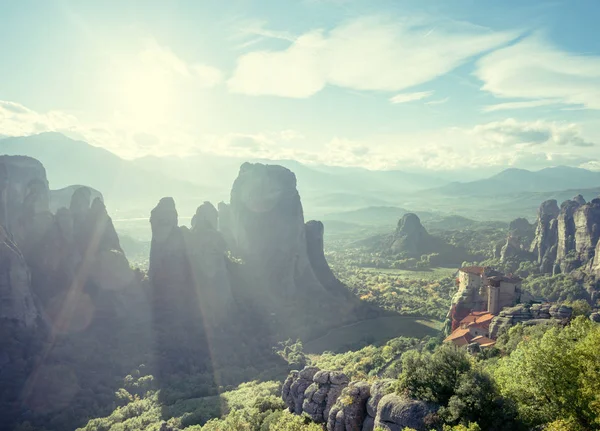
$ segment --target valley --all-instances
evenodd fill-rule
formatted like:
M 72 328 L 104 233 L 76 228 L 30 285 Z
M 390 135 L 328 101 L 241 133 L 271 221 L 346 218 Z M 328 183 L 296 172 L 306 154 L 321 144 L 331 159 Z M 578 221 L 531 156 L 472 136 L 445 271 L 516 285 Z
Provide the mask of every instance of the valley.
M 8 373 L 1 378 L 12 392 L 5 392 L 3 421 L 19 430 L 142 431 L 256 430 L 266 423 L 294 426 L 293 431 L 325 426 L 332 431 L 343 420 L 345 429 L 388 423 L 460 430 L 466 416 L 492 430 L 517 429 L 546 419 L 525 417 L 528 400 L 517 395 L 526 379 L 510 368 L 528 344 L 520 342 L 531 337 L 544 344 L 551 333 L 564 345 L 572 330 L 596 337 L 600 286 L 598 279 L 598 199 L 587 200 L 582 194 L 559 205 L 553 199 L 539 203 L 533 223 L 522 217 L 509 221 L 511 210 L 488 220 L 483 198 L 465 186 L 466 200 L 477 198 L 479 211 L 449 211 L 441 197 L 421 212 L 399 200 L 393 205 L 360 207 L 366 202 L 346 203 L 347 194 L 337 194 L 334 200 L 310 198 L 319 175 L 307 182 L 282 165 L 244 162 L 240 167 L 228 197 L 217 204 L 202 198 L 161 196 L 143 216 L 144 201 L 123 202 L 118 194 L 78 184 L 55 189 L 40 161 L 27 156 L 3 156 L 0 165 L 6 174 L 2 207 L 4 272 L 8 281 L 0 316 L 5 324 L 1 334 Z M 481 389 L 493 397 L 469 413 L 452 401 Z M 403 422 L 402 416 L 381 419 L 384 410 L 415 407 L 415 422 Z M 480 385 L 463 393 L 459 380 L 497 379 L 493 390 Z M 383 176 L 354 171 L 364 187 L 382 187 Z M 342 169 L 320 169 L 321 179 L 347 181 Z M 460 376 L 447 392 L 434 392 L 448 375 Z M 374 402 L 370 412 L 354 413 L 348 405 L 366 406 Z M 497 402 L 518 403 L 519 408 L 505 407 L 492 413 Z M 560 196 L 571 190 L 556 192 L 536 191 L 536 196 Z M 436 189 L 423 189 L 417 193 L 432 199 Z M 528 209 L 515 205 L 515 214 L 528 216 Z M 489 182 L 495 185 L 515 173 L 511 172 Z M 321 212 L 325 221 L 307 220 Z M 516 195 L 507 187 L 506 203 Z M 547 188 L 552 188 L 545 171 L 542 176 Z M 579 352 L 579 339 L 569 338 Z M 301 174 L 309 168 L 294 164 Z M 189 212 L 188 201 L 199 205 Z M 113 213 L 111 203 L 121 207 Z

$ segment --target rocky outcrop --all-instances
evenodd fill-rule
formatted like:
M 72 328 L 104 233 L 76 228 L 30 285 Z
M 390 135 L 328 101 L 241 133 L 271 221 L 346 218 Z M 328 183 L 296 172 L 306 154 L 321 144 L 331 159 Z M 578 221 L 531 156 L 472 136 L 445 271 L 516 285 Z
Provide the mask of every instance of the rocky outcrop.
M 600 197 L 587 203 L 579 194 L 574 199 L 563 202 L 559 211 L 556 211 L 556 201 L 547 201 L 542 204 L 539 211 L 535 237 L 531 249 L 535 254 L 542 273 L 568 273 L 580 267 L 585 270 L 593 273 L 596 269 L 597 263 L 596 255 L 600 236 Z
M 360 382 L 352 382 L 342 391 L 335 404 L 330 410 L 327 421 L 327 429 L 333 431 L 357 431 L 364 430 L 364 424 L 367 417 L 367 401 L 370 396 L 371 386 L 366 382 L 358 381 Z
M 338 399 L 343 389 L 348 385 L 349 381 L 348 377 L 343 373 L 336 371 L 318 371 L 313 377 L 313 382 L 304 392 L 304 399 L 302 407 L 303 412 L 309 416 L 314 422 L 319 423 L 327 422 L 332 408 Z
M 499 256 L 501 261 L 505 262 L 512 259 L 523 260 L 530 260 L 534 255 L 525 248 L 524 248 L 519 238 L 515 236 L 510 235 L 507 239 L 506 243 L 501 248 Z
M 425 431 L 430 429 L 432 424 L 432 415 L 437 411 L 437 407 L 424 401 L 416 400 L 394 394 L 389 394 L 380 399 L 378 406 L 377 414 L 374 424 L 375 429 L 380 429 L 390 431 L 402 431 L 406 428 L 411 428 L 417 431 Z
M 312 220 L 307 222 L 305 226 L 308 258 L 315 275 L 321 284 L 329 291 L 334 294 L 347 297 L 351 295 L 349 290 L 341 283 L 333 273 L 326 260 L 324 252 L 324 229 L 323 222 Z
M 367 401 L 366 408 L 367 414 L 363 426 L 363 431 L 371 431 L 374 429 L 375 419 L 377 416 L 377 412 L 380 400 L 387 394 L 393 393 L 393 387 L 395 383 L 392 379 L 384 379 L 383 380 L 379 380 L 373 383 L 370 389 L 370 395 Z
M 571 251 L 575 249 L 575 239 L 576 229 L 574 217 L 575 212 L 582 206 L 579 200 L 567 200 L 561 204 L 561 208 L 557 220 L 558 220 L 557 231 L 557 253 L 556 258 L 558 262 L 564 262 Z M 561 268 L 563 272 L 569 272 L 569 269 L 564 267 Z
M 111 220 L 101 199 L 91 200 L 91 191 L 85 188 L 72 189 L 69 207 L 57 208 L 55 215 L 50 209 L 49 187 L 44 167 L 35 159 L 19 156 L 1 156 L 0 161 L 0 357 L 4 363 L 0 367 L 0 403 L 3 407 L 1 422 L 5 425 L 31 406 L 25 405 L 33 398 L 61 403 L 44 394 L 57 394 L 66 384 L 54 375 L 47 379 L 44 371 L 56 363 L 65 363 L 65 350 L 60 345 L 68 345 L 69 353 L 83 348 L 77 341 L 98 335 L 91 334 L 101 325 L 105 331 L 109 331 L 117 314 L 118 301 L 113 291 L 133 282 L 133 273 L 120 247 L 119 240 Z M 113 348 L 113 340 L 103 339 L 86 344 L 86 349 L 95 344 Z M 87 367 L 78 363 L 72 367 L 78 371 Z
M 69 208 L 72 197 L 75 191 L 86 186 L 80 185 L 72 185 L 56 190 L 50 190 L 49 198 L 50 198 L 49 208 L 52 213 L 56 213 L 60 208 Z M 100 198 L 100 200 L 104 201 L 103 194 L 99 191 L 90 187 L 86 187 L 90 192 L 90 202 L 97 198 Z
M 534 226 L 529 223 L 525 218 L 517 218 L 509 223 L 509 232 L 506 242 L 497 244 L 494 250 L 494 257 L 499 259 L 504 262 L 514 260 L 519 261 L 528 260 L 532 260 L 536 257 L 530 251 L 531 246 L 534 236 Z
M 237 252 L 259 280 L 266 293 L 271 293 L 292 295 L 302 291 L 315 295 L 321 294 L 325 290 L 314 274 L 308 256 L 306 234 L 302 207 L 296 185 L 295 174 L 282 166 L 244 163 L 233 185 L 230 202 L 232 230 Z
M 292 371 L 284 383 L 282 390 L 282 397 L 285 403 L 288 407 L 291 413 L 300 414 L 303 412 L 303 407 L 305 399 L 305 395 L 304 394 L 308 387 L 314 383 L 314 377 L 316 373 L 320 371 L 317 367 L 306 367 L 300 371 Z
M 230 206 L 223 202 L 218 202 L 218 229 L 221 233 L 228 246 L 228 250 L 235 251 L 235 241 L 234 236 L 232 230 L 231 215 L 231 211 Z
M 557 217 L 560 211 L 556 200 L 549 200 L 542 203 L 538 211 L 538 219 L 534 239 L 531 248 L 531 252 L 535 255 L 540 266 L 540 271 L 544 273 L 551 273 L 556 259 L 557 243 L 558 234 L 557 231 Z
M 431 240 L 429 235 L 422 225 L 418 216 L 412 213 L 407 213 L 400 219 L 392 242 L 390 248 L 393 253 L 398 253 L 403 252 L 411 256 L 420 256 L 426 252 L 427 245 Z
M 38 160 L 23 156 L 0 156 L 0 224 L 5 227 L 6 231 L 12 234 L 22 231 L 22 216 L 30 217 L 38 213 L 48 210 L 49 196 L 49 189 L 44 167 Z M 26 197 L 29 202 L 25 203 Z
M 575 235 L 575 249 L 581 261 L 586 262 L 593 260 L 598 242 L 600 238 L 600 198 L 596 198 L 587 204 L 579 207 L 574 215 Z
M 41 315 L 39 310 L 35 303 L 34 296 L 32 292 L 30 273 L 24 258 L 14 242 L 10 239 L 5 230 L 0 225 L 0 324 L 6 324 L 7 321 L 15 323 L 19 326 L 26 328 L 35 328 Z
M 192 220 L 192 228 L 178 226 L 178 215 L 173 198 L 163 198 L 152 211 L 150 219 L 152 234 L 150 257 L 149 276 L 155 291 L 155 299 L 162 297 L 174 314 L 178 310 L 194 308 L 193 316 L 199 312 L 205 325 L 214 328 L 228 318 L 233 309 L 234 304 L 226 261 L 227 245 L 218 229 L 218 211 L 209 201 L 199 206 Z
M 532 236 L 535 231 L 534 226 L 529 223 L 527 219 L 523 218 L 519 218 L 512 220 L 509 224 L 509 232 L 514 236 L 518 236 L 523 237 Z
M 284 383 L 282 390 L 282 398 L 291 413 L 306 415 L 317 423 L 326 423 L 327 431 L 372 431 L 377 428 L 392 431 L 401 431 L 408 427 L 418 430 L 427 430 L 431 428 L 437 407 L 431 404 L 401 396 L 393 393 L 393 380 L 379 380 L 371 384 L 362 381 L 350 382 L 346 375 L 340 372 L 322 371 L 315 367 L 307 367 L 300 371 L 292 371 Z
M 566 321 L 572 316 L 572 308 L 563 305 L 551 304 L 545 304 L 520 304 L 516 306 L 503 309 L 492 321 L 490 325 L 490 337 L 495 339 L 512 327 L 520 323 L 525 325 L 544 324 L 548 324 Z

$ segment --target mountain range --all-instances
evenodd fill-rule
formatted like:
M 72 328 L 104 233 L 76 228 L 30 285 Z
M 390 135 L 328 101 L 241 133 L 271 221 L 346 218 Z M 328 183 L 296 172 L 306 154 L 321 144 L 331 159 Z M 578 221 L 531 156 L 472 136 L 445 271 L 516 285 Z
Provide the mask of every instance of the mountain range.
M 451 181 L 449 175 L 414 173 L 399 170 L 375 171 L 362 168 L 318 165 L 306 165 L 294 160 L 266 160 L 257 159 L 249 161 L 281 164 L 295 172 L 307 217 L 339 222 L 361 224 L 366 216 L 380 222 L 396 219 L 409 210 L 419 213 L 427 223 L 427 213 L 438 213 L 458 215 L 472 219 L 508 220 L 520 216 L 533 217 L 537 208 L 536 203 L 549 198 L 563 200 L 580 193 L 587 199 L 597 196 L 600 191 L 600 173 L 575 167 L 561 166 L 534 171 L 510 168 L 490 177 L 467 182 Z M 229 189 L 245 159 L 209 154 L 181 157 L 156 157 L 150 156 L 129 160 L 123 159 L 107 150 L 84 142 L 71 139 L 59 133 L 50 132 L 24 137 L 8 137 L 0 140 L 0 154 L 32 156 L 41 161 L 47 169 L 51 189 L 59 189 L 76 184 L 83 184 L 102 191 L 105 199 L 118 216 L 124 219 L 144 216 L 163 196 L 172 196 L 177 199 L 181 216 L 192 215 L 199 202 L 206 200 L 217 201 L 229 201 Z M 458 170 L 452 179 L 458 179 L 462 176 Z

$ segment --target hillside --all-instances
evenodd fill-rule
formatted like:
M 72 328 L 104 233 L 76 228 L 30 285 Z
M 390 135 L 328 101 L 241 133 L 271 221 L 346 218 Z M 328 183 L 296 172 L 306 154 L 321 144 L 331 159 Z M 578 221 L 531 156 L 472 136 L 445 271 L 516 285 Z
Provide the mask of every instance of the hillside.
M 437 194 L 448 194 L 460 196 L 492 196 L 500 194 L 509 194 L 525 192 L 551 192 L 563 190 L 588 189 L 600 186 L 600 172 L 595 172 L 580 168 L 564 166 L 559 166 L 535 171 L 512 168 L 505 170 L 489 178 L 480 180 L 462 183 L 458 182 L 449 184 L 430 191 Z

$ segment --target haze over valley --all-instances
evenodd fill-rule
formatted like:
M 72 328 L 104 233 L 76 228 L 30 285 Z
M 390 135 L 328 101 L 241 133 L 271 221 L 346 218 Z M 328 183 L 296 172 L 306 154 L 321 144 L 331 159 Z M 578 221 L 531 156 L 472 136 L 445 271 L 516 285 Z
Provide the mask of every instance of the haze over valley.
M 600 54 L 597 1 L 331 0 L 160 1 L 0 0 L 0 271 L 0 431 L 600 431 Z

